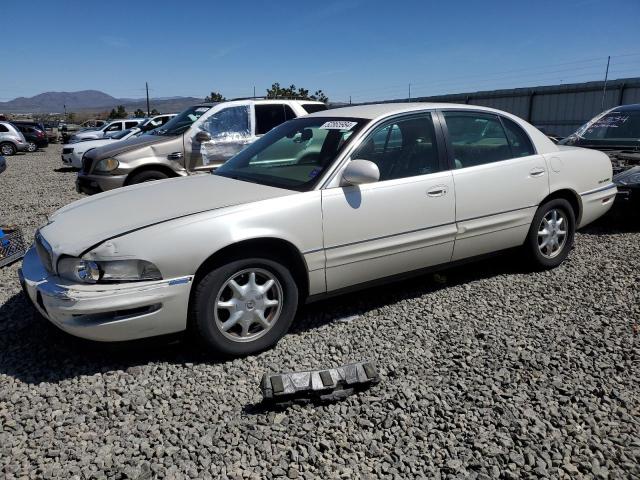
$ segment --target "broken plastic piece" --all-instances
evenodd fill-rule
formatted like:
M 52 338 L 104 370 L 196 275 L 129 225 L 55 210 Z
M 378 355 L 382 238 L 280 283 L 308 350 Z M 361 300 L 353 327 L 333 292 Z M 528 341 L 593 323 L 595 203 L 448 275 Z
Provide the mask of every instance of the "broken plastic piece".
M 310 371 L 273 374 L 264 374 L 261 381 L 261 388 L 264 401 L 278 403 L 287 403 L 297 401 L 335 401 L 346 397 L 354 393 L 365 389 L 380 382 L 380 377 L 373 362 L 365 361 L 334 368 Z

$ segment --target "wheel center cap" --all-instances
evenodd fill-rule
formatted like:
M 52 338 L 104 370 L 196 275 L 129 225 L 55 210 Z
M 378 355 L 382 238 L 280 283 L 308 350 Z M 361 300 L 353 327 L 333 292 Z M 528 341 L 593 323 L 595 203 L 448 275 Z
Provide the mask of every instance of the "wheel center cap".
M 247 310 L 253 310 L 255 307 L 255 302 L 253 301 L 247 301 L 245 304 Z

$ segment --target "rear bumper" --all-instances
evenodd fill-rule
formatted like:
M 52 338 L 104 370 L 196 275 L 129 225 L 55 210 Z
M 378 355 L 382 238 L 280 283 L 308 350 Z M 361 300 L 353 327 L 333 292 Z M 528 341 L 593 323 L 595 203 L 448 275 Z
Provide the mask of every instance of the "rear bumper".
M 76 190 L 80 193 L 93 194 L 117 188 L 124 186 L 126 175 L 117 176 L 105 175 L 91 175 L 81 172 L 80 172 L 76 180 Z
M 612 183 L 599 188 L 581 194 L 582 206 L 582 214 L 579 227 L 589 224 L 609 211 L 613 205 L 618 191 L 617 187 Z
M 154 282 L 141 282 L 121 284 L 97 285 L 72 284 L 47 272 L 43 266 L 34 248 L 31 248 L 24 257 L 22 268 L 19 272 L 20 280 L 26 295 L 41 314 L 59 328 L 75 336 L 98 341 L 125 341 L 178 332 L 186 329 L 189 295 L 193 277 L 189 276 Z

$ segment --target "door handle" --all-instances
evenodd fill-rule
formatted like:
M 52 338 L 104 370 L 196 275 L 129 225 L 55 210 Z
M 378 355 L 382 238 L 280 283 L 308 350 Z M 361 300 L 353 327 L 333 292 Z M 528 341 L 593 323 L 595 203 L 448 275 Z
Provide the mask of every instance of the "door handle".
M 179 160 L 183 158 L 184 156 L 185 155 L 181 152 L 174 152 L 168 155 L 167 154 L 167 159 L 172 160 Z
M 540 167 L 536 167 L 538 168 L 535 168 L 530 171 L 530 176 L 533 177 L 539 177 L 545 174 L 545 169 Z
M 447 191 L 447 187 L 445 186 L 437 186 L 427 191 L 427 196 L 432 197 L 440 197 L 446 195 Z

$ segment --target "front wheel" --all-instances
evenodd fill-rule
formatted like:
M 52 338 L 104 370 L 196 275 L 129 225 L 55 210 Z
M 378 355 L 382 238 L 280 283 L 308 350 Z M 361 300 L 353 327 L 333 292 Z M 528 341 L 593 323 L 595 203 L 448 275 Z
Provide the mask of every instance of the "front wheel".
M 9 156 L 14 155 L 17 151 L 16 147 L 13 144 L 9 143 L 2 143 L 0 146 L 0 153 L 5 156 Z
M 36 151 L 37 149 L 37 145 L 33 142 L 29 142 L 27 145 L 27 151 L 31 153 Z
M 280 338 L 288 331 L 296 312 L 298 303 L 298 289 L 295 281 L 288 268 L 276 260 L 265 258 L 251 258 L 232 261 L 213 269 L 197 284 L 191 305 L 191 320 L 199 337 L 213 352 L 226 356 L 241 356 L 255 353 L 275 345 Z
M 127 185 L 132 185 L 147 182 L 165 179 L 169 178 L 167 174 L 163 172 L 155 170 L 147 170 L 135 174 L 128 179 Z
M 554 199 L 543 204 L 538 208 L 531 225 L 525 245 L 528 255 L 534 267 L 538 269 L 551 269 L 561 264 L 567 257 L 573 245 L 576 225 L 574 209 L 566 199 Z

